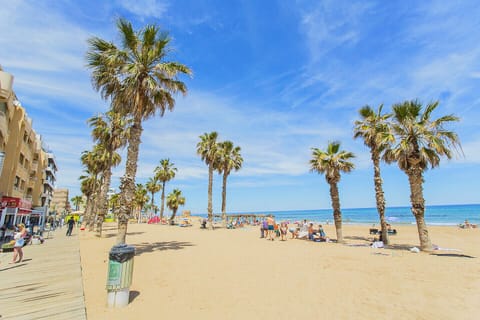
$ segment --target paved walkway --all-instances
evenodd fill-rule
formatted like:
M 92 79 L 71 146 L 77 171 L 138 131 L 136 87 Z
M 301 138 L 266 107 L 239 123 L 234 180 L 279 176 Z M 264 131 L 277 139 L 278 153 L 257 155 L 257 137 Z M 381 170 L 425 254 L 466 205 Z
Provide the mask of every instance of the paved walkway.
M 24 249 L 24 262 L 16 264 L 8 264 L 12 260 L 13 252 L 0 253 L 0 320 L 11 319 L 45 319 L 58 320 L 62 319 L 75 320 L 85 320 L 86 316 L 80 259 L 79 242 L 77 230 L 74 230 L 74 235 L 70 237 L 65 236 L 66 230 L 65 226 L 62 230 L 58 229 L 50 234 L 50 238 L 45 240 L 45 244 L 37 245 L 27 245 Z

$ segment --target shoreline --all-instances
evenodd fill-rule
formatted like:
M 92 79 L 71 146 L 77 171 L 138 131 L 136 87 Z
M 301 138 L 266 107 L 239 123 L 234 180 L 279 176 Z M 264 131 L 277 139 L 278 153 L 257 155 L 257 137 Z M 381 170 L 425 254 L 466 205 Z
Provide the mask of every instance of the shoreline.
M 397 227 L 397 235 L 390 237 L 392 248 L 375 249 L 368 246 L 373 236 L 368 233 L 368 226 L 344 225 L 343 232 L 347 245 L 303 240 L 291 240 L 289 234 L 286 241 L 260 239 L 259 227 L 231 229 L 202 230 L 198 221 L 194 220 L 193 226 L 181 228 L 177 226 L 138 224 L 129 224 L 126 243 L 135 246 L 136 252 L 130 305 L 120 309 L 107 309 L 105 285 L 107 276 L 108 252 L 115 242 L 116 225 L 105 224 L 105 237 L 100 239 L 89 233 L 80 233 L 81 259 L 88 319 L 117 319 L 146 318 L 156 313 L 166 318 L 227 319 L 262 318 L 267 319 L 290 319 L 308 317 L 343 319 L 369 319 L 373 317 L 396 319 L 412 318 L 423 319 L 449 319 L 453 318 L 472 319 L 477 315 L 476 301 L 480 301 L 480 272 L 478 238 L 480 230 L 449 227 L 430 227 L 429 232 L 432 242 L 444 249 L 431 254 L 410 252 L 409 248 L 419 244 L 416 226 L 404 225 Z M 334 225 L 323 226 L 328 237 L 336 238 Z

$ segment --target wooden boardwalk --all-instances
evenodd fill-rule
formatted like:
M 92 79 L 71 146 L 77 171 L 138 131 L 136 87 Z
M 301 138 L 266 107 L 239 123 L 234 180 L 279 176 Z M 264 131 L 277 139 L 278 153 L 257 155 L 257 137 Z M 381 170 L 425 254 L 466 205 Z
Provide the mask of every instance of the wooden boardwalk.
M 45 240 L 45 244 L 37 245 L 29 245 L 24 248 L 24 262 L 16 264 L 9 264 L 13 256 L 12 252 L 0 253 L 0 320 L 13 319 L 45 319 L 58 320 L 62 319 L 77 320 L 85 320 L 86 316 L 80 259 L 78 232 L 75 229 L 72 237 L 65 237 L 66 227 L 50 233 L 50 238 Z

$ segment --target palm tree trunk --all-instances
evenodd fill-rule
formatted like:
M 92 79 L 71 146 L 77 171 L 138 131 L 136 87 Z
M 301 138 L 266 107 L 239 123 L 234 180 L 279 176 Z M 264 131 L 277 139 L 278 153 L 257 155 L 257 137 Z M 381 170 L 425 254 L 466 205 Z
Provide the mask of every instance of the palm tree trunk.
M 172 211 L 172 215 L 169 220 L 170 220 L 170 223 L 168 224 L 173 225 L 174 220 L 176 215 L 177 209 L 173 209 Z
M 161 224 L 163 220 L 164 211 L 165 201 L 165 186 L 166 182 L 164 180 L 162 183 L 161 206 L 160 219 Z
M 342 220 L 340 206 L 339 195 L 337 183 L 329 183 L 330 185 L 330 192 L 332 204 L 334 220 L 335 224 L 337 238 L 337 242 L 339 243 L 343 243 L 342 224 Z
M 98 207 L 99 207 L 99 217 L 97 223 L 97 230 L 100 238 L 102 235 L 102 231 L 103 223 L 105 216 L 108 211 L 108 204 L 107 193 L 110 186 L 111 180 L 112 171 L 111 170 L 111 161 L 112 157 L 110 154 L 108 168 L 104 173 L 103 183 L 101 188 Z
M 137 168 L 140 141 L 142 130 L 141 117 L 139 116 L 135 116 L 133 125 L 130 129 L 129 145 L 128 145 L 126 166 L 125 173 L 121 180 L 120 191 L 121 191 L 117 217 L 118 221 L 118 230 L 116 244 L 124 244 L 126 240 L 126 236 L 128 224 L 128 220 L 131 214 L 135 190 L 135 179 Z
M 385 217 L 385 201 L 384 194 L 382 186 L 382 181 L 380 171 L 380 162 L 378 152 L 372 151 L 371 157 L 373 162 L 374 168 L 374 181 L 375 191 L 377 210 L 379 215 L 382 235 L 382 240 L 385 245 L 389 244 L 388 232 L 387 227 L 387 223 Z
M 227 179 L 228 175 L 226 172 L 223 174 L 222 193 L 222 224 L 225 229 L 227 225 L 226 204 L 226 193 Z
M 85 202 L 84 218 L 82 223 L 84 227 L 88 226 L 89 215 L 89 211 L 91 199 L 91 195 L 87 195 L 86 204 Z
M 151 210 L 154 211 L 154 194 L 156 193 L 152 192 L 151 193 L 152 197 L 151 202 Z M 152 217 L 151 213 L 149 217 L 152 218 Z
M 138 222 L 136 223 L 140 224 L 141 222 L 142 212 L 143 208 L 141 205 L 138 209 Z
M 95 216 L 96 196 L 96 189 L 92 195 L 91 195 L 89 212 L 88 215 L 87 225 L 88 227 L 88 231 L 93 231 L 94 228 Z
M 210 229 L 213 229 L 213 216 L 212 197 L 213 175 L 214 167 L 213 169 L 213 164 L 210 164 L 209 167 L 209 171 L 208 190 L 208 206 L 207 208 L 209 225 Z
M 428 252 L 432 251 L 432 247 L 424 217 L 425 207 L 423 193 L 423 170 L 419 168 L 412 168 L 407 171 L 407 173 L 409 180 L 411 195 L 410 193 L 410 198 L 412 207 L 411 209 L 414 216 L 416 220 L 420 243 L 420 250 Z

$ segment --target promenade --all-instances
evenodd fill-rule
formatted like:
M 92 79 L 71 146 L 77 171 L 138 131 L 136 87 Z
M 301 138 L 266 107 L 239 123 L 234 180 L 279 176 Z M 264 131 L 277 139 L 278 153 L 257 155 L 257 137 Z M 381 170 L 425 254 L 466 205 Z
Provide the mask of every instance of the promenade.
M 17 264 L 8 264 L 12 260 L 13 252 L 0 253 L 0 320 L 13 319 L 43 319 L 58 320 L 62 319 L 77 320 L 85 320 L 86 316 L 80 259 L 78 229 L 74 229 L 73 236 L 65 237 L 66 227 L 50 233 L 50 237 L 41 245 L 27 245 L 24 249 L 24 261 Z

